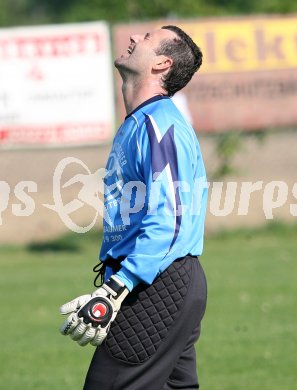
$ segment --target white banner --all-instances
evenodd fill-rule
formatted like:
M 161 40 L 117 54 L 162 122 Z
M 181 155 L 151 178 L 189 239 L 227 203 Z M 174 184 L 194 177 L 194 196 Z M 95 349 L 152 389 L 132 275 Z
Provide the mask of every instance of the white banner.
M 91 23 L 0 29 L 0 146 L 41 144 L 58 145 L 88 144 L 109 141 L 112 136 L 114 125 L 114 101 L 110 41 L 108 25 L 102 22 Z

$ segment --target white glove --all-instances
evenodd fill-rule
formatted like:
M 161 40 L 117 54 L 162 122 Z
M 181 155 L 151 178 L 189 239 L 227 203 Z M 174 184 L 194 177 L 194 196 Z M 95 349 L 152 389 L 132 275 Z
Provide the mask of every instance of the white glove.
M 64 335 L 68 335 L 80 345 L 83 346 L 89 343 L 95 346 L 100 345 L 106 337 L 111 325 L 117 314 L 123 301 L 129 292 L 123 283 L 114 275 L 98 289 L 91 294 L 81 296 L 63 305 L 60 309 L 61 314 L 67 314 L 71 313 L 59 330 Z

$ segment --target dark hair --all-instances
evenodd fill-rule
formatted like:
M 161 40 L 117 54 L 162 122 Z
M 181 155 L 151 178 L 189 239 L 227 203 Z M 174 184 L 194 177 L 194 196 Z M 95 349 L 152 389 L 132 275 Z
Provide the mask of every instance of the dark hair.
M 172 66 L 168 73 L 162 79 L 164 88 L 167 92 L 169 96 L 173 96 L 178 91 L 187 85 L 196 71 L 198 70 L 202 63 L 202 53 L 200 49 L 193 41 L 183 30 L 176 26 L 169 25 L 161 27 L 174 32 L 178 37 L 171 39 L 165 39 L 160 43 L 159 47 L 155 50 L 157 55 L 164 55 L 172 58 L 173 62 Z

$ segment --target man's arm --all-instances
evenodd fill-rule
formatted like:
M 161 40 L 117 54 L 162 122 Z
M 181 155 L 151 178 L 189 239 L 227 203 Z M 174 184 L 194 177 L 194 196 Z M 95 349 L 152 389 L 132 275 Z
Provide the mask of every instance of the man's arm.
M 193 182 L 193 172 L 190 145 L 185 142 L 176 144 L 174 124 L 160 129 L 152 116 L 146 114 L 146 121 L 140 130 L 137 141 L 141 152 L 141 157 L 138 156 L 138 170 L 142 177 L 146 187 L 146 201 L 145 206 L 147 210 L 140 223 L 138 236 L 133 250 L 121 264 L 123 268 L 115 274 L 131 291 L 140 281 L 151 284 L 156 276 L 176 259 L 189 253 L 187 245 L 183 246 L 185 236 L 182 225 L 186 224 L 190 228 L 191 219 L 189 213 L 192 198 Z M 183 175 L 179 174 L 179 168 L 183 168 Z M 183 214 L 183 209 L 188 211 Z M 184 182 L 180 182 L 181 176 Z

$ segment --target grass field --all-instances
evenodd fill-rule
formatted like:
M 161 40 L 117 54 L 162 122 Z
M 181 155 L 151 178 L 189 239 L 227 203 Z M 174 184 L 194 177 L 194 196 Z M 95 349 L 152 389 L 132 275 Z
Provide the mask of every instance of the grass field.
M 202 390 L 296 390 L 297 373 L 296 366 L 297 318 L 296 302 L 297 292 L 297 228 L 274 225 L 261 230 L 224 233 L 206 239 L 205 253 L 201 260 L 207 275 L 209 292 L 207 312 L 203 321 L 202 335 L 197 347 L 199 373 Z M 7 390 L 80 390 L 94 347 L 80 348 L 68 338 L 62 336 L 57 332 L 62 320 L 57 308 L 67 300 L 93 289 L 92 267 L 96 262 L 100 241 L 94 233 L 87 235 L 71 235 L 50 243 L 26 247 L 0 247 L 0 272 L 1 319 L 0 342 L 0 388 Z

